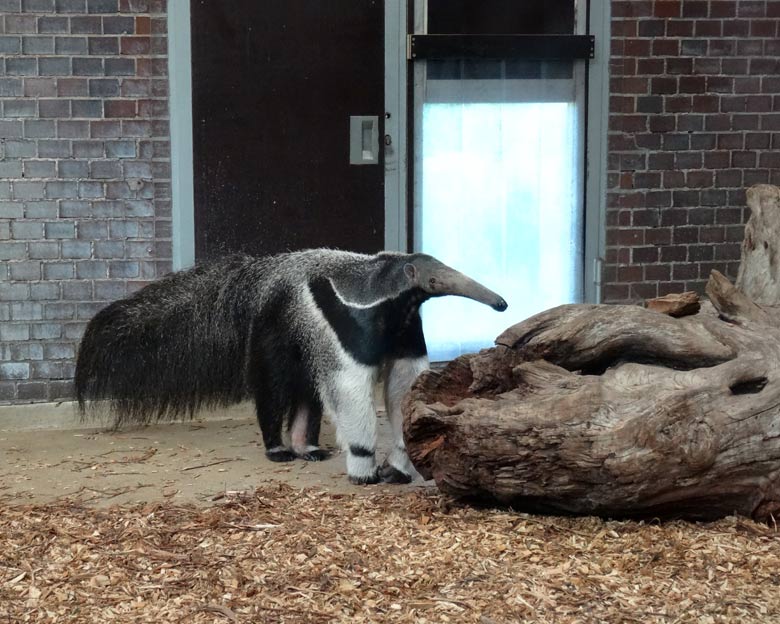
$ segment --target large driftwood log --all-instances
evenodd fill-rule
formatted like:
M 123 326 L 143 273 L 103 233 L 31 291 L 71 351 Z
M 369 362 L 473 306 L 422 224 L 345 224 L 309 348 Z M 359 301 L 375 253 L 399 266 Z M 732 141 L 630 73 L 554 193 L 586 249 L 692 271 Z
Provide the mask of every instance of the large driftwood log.
M 411 459 L 423 477 L 435 479 L 440 489 L 458 497 L 498 502 L 529 511 L 617 516 L 713 518 L 736 512 L 763 520 L 780 514 L 780 315 L 774 305 L 780 301 L 775 255 L 780 239 L 779 189 L 763 185 L 747 192 L 752 214 L 743 248 L 740 290 L 715 271 L 706 289 L 712 303 L 704 301 L 699 312 L 679 318 L 635 306 L 567 305 L 549 310 L 509 328 L 497 340 L 494 348 L 453 360 L 441 371 L 430 371 L 419 377 L 404 404 L 404 434 Z M 764 238 L 764 231 L 775 232 L 775 239 Z

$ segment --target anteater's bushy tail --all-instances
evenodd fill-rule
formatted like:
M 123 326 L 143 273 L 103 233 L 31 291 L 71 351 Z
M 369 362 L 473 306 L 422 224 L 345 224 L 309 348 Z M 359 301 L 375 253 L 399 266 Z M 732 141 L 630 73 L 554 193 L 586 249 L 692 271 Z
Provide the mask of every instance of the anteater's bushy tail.
M 180 416 L 190 416 L 201 407 L 235 403 L 246 397 L 246 346 L 256 304 L 257 284 L 263 273 L 263 262 L 244 256 L 227 258 L 217 263 L 173 274 L 147 286 L 128 298 L 114 302 L 99 312 L 88 325 L 79 348 L 75 377 L 76 394 L 81 412 L 85 413 L 89 404 L 97 408 L 104 400 L 114 416 L 116 426 L 129 422 L 141 423 Z

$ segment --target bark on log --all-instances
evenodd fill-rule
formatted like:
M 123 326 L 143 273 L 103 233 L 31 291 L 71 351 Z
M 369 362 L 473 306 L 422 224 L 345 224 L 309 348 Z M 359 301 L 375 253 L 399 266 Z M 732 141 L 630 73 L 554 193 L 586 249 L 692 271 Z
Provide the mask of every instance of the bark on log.
M 773 276 L 761 279 L 780 243 L 780 193 L 772 186 L 748 191 L 754 218 L 759 212 L 762 225 L 779 234 L 774 240 L 744 246 L 740 274 L 744 288 L 753 289 L 750 298 L 714 271 L 707 288 L 712 303 L 705 301 L 697 314 L 676 318 L 638 306 L 567 305 L 549 310 L 509 328 L 496 340 L 497 347 L 456 359 L 441 370 L 421 374 L 404 403 L 404 434 L 411 459 L 424 478 L 434 478 L 441 490 L 457 497 L 498 502 L 526 511 L 616 516 L 714 518 L 736 512 L 762 520 L 780 514 L 780 315 L 775 307 L 780 295 L 757 297 L 756 290 L 779 285 Z

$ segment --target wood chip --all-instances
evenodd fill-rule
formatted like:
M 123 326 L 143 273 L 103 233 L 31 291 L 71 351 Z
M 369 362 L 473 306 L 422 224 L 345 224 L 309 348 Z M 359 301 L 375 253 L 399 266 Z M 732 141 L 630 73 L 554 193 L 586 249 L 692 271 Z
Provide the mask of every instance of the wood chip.
M 0 510 L 0 620 L 12 622 L 115 622 L 158 623 L 278 622 L 283 623 L 370 622 L 413 623 L 464 622 L 486 624 L 604 622 L 780 622 L 780 535 L 776 528 L 733 517 L 712 523 L 605 521 L 595 518 L 548 517 L 461 506 L 433 490 L 399 491 L 372 487 L 351 496 L 312 489 L 300 490 L 284 484 L 266 483 L 246 495 L 206 508 L 166 501 L 131 506 L 95 507 L 66 500 L 44 505 L 5 505 Z

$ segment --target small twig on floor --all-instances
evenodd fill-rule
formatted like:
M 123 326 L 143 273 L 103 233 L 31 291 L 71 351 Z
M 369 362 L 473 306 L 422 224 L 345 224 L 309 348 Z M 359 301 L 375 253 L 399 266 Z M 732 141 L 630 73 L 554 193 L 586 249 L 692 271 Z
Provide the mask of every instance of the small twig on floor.
M 208 463 L 190 466 L 182 468 L 182 471 L 186 471 L 198 469 L 212 466 L 225 463 L 236 461 L 244 461 L 244 458 L 229 458 L 227 459 L 223 459 Z

